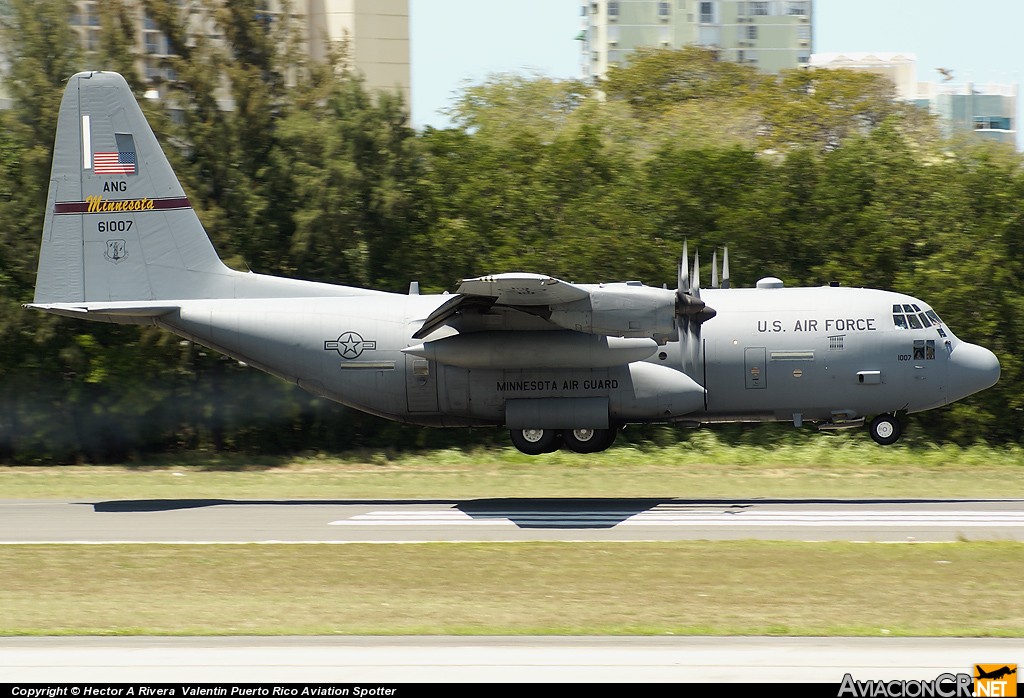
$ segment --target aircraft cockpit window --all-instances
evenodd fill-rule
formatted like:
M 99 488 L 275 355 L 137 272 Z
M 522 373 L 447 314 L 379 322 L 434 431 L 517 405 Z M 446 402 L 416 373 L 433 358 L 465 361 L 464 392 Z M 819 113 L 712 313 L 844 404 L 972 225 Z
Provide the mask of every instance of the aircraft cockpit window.
M 893 319 L 895 327 L 902 329 L 907 329 L 909 328 L 902 304 L 893 304 L 892 308 L 893 310 Z
M 901 329 L 922 329 L 934 326 L 938 328 L 941 334 L 940 321 L 937 315 L 931 310 L 923 310 L 916 304 L 893 304 L 893 319 L 895 327 Z

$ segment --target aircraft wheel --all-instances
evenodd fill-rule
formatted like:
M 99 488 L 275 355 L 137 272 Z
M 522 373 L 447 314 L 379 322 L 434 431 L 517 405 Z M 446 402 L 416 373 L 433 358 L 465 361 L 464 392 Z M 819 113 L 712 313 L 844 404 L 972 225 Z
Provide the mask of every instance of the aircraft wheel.
M 513 445 L 522 452 L 528 455 L 538 455 L 551 452 L 558 449 L 558 431 L 550 429 L 527 428 L 510 430 L 510 437 Z
M 563 436 L 566 447 L 577 453 L 593 453 L 605 450 L 611 446 L 617 436 L 617 429 L 574 429 L 564 431 Z
M 890 445 L 898 441 L 902 434 L 902 428 L 899 422 L 893 415 L 883 414 L 875 417 L 868 428 L 872 439 L 881 445 Z

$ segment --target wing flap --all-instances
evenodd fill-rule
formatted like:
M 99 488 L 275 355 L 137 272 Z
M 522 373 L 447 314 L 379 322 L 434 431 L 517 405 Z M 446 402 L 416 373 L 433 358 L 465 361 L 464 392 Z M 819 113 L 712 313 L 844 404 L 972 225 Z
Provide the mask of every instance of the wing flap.
M 487 312 L 495 303 L 495 299 L 470 295 L 463 295 L 457 294 L 434 310 L 424 321 L 423 326 L 411 336 L 415 339 L 423 339 L 439 328 L 447 324 L 450 319 L 460 313 L 469 311 L 474 312 Z

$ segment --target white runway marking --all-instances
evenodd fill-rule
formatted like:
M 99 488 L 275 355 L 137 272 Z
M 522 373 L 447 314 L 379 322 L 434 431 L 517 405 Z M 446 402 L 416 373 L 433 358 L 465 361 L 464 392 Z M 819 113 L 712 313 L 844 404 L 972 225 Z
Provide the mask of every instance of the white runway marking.
M 330 526 L 450 526 L 455 525 L 504 527 L 526 524 L 558 524 L 562 526 L 578 525 L 647 526 L 832 527 L 895 527 L 907 525 L 941 527 L 982 527 L 995 526 L 1024 527 L 1024 512 L 1008 511 L 995 512 L 950 510 L 920 511 L 851 511 L 821 510 L 771 511 L 724 510 L 715 512 L 688 509 L 678 505 L 666 504 L 644 512 L 626 511 L 595 512 L 578 515 L 548 511 L 495 512 L 474 516 L 457 509 L 433 510 L 384 510 L 369 512 L 346 519 L 331 521 Z
M 837 685 L 847 671 L 857 680 L 929 680 L 944 672 L 970 671 L 973 662 L 1021 657 L 1024 646 L 1019 638 L 648 637 L 573 637 L 569 636 L 521 637 L 359 637 L 56 637 L 0 638 L 0 677 L 6 683 L 106 683 L 110 682 L 188 684 L 195 682 L 242 683 L 424 683 L 510 683 L 535 682 L 632 684 L 637 683 L 829 683 Z M 399 687 L 398 695 L 412 694 Z
M 441 525 L 445 526 L 465 524 L 476 526 L 514 526 L 513 522 L 506 518 L 496 518 L 476 519 L 461 511 L 455 509 L 447 510 L 414 511 L 394 510 L 375 511 L 357 515 L 349 519 L 331 521 L 330 525 L 344 526 L 349 525 L 357 526 L 418 525 Z

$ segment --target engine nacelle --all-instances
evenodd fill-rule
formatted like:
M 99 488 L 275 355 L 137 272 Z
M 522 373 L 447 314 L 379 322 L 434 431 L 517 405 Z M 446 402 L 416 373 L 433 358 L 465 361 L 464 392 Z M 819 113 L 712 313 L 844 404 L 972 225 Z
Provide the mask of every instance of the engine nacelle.
M 622 338 L 556 330 L 542 331 L 486 331 L 455 335 L 407 348 L 401 352 L 435 361 L 440 364 L 469 368 L 541 369 L 606 368 L 644 360 L 654 354 L 658 347 L 651 338 Z
M 649 337 L 661 344 L 678 338 L 675 320 L 675 291 L 630 283 L 616 283 L 588 287 L 590 294 L 588 298 L 555 306 L 548 318 L 551 322 L 567 329 L 597 335 L 631 337 Z

